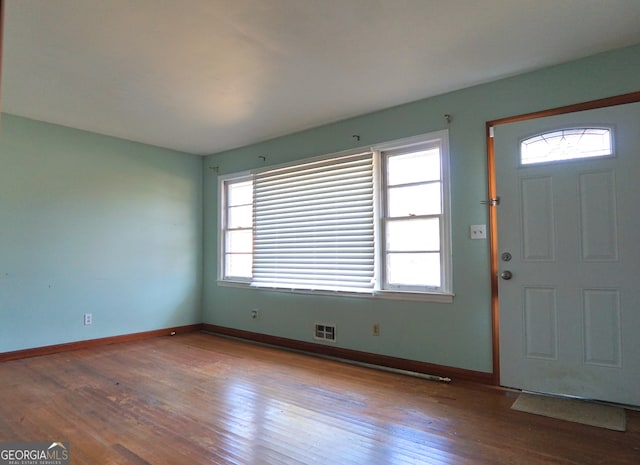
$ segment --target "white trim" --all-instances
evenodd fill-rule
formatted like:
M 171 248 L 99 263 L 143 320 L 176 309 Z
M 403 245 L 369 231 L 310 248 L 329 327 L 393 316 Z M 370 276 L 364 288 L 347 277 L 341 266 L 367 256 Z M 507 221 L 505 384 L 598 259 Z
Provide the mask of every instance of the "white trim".
M 448 129 L 445 129 L 422 134 L 373 145 L 371 149 L 375 151 L 386 151 L 400 149 L 414 145 L 418 145 L 427 144 L 431 142 L 436 142 L 442 139 L 448 139 L 449 135 Z
M 380 248 L 379 244 L 384 240 L 383 227 L 383 215 L 384 203 L 381 197 L 381 190 L 384 185 L 383 176 L 383 165 L 380 152 L 372 149 L 373 154 L 374 194 L 374 245 L 375 249 L 374 254 L 374 279 L 373 288 L 378 289 L 382 287 L 383 279 L 383 270 L 384 262 L 381 254 L 379 250 Z
M 269 287 L 261 287 L 253 286 L 249 283 L 244 282 L 218 279 L 216 284 L 221 287 L 225 287 L 257 291 L 265 291 L 281 293 L 307 295 L 328 296 L 344 298 L 357 298 L 408 301 L 414 301 L 443 303 L 452 304 L 456 295 L 452 293 L 430 292 L 415 292 L 384 290 L 378 290 L 370 292 L 357 292 L 339 291 L 296 289 Z
M 441 252 L 443 256 L 442 263 L 442 277 L 445 284 L 441 290 L 446 294 L 452 294 L 452 251 L 451 246 L 452 242 L 451 229 L 451 202 L 450 187 L 451 183 L 450 174 L 450 156 L 449 133 L 448 129 L 441 132 L 441 162 L 442 190 L 443 218 L 442 225 L 443 229 L 442 234 L 444 241 Z

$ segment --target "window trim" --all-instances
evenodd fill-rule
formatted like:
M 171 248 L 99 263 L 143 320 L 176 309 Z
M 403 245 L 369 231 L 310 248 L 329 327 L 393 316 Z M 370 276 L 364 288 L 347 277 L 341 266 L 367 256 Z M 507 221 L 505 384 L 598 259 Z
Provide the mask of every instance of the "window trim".
M 220 287 L 223 287 L 282 293 L 304 295 L 324 296 L 348 298 L 360 298 L 380 300 L 394 300 L 444 303 L 452 303 L 456 293 L 426 292 L 393 291 L 385 290 L 375 290 L 370 292 L 337 291 L 302 289 L 297 289 L 281 287 L 262 287 L 252 286 L 250 282 L 234 281 L 218 279 L 216 284 Z
M 218 277 L 217 282 L 218 286 L 312 295 L 326 295 L 350 298 L 365 298 L 452 303 L 454 298 L 452 278 L 450 169 L 449 162 L 449 131 L 445 129 L 373 145 L 354 148 L 347 150 L 244 171 L 226 174 L 218 176 L 218 192 L 220 196 L 218 203 Z M 273 170 L 336 157 L 353 155 L 369 151 L 373 153 L 374 189 L 374 240 L 376 245 L 374 255 L 375 265 L 374 270 L 375 288 L 369 292 L 355 292 L 335 290 L 320 290 L 279 287 L 269 287 L 253 286 L 250 278 L 225 278 L 225 274 L 226 196 L 225 184 L 232 180 L 240 182 L 250 179 L 256 174 L 266 170 Z M 409 154 L 412 147 L 433 144 L 439 144 L 440 153 L 442 208 L 441 219 L 441 272 L 442 286 L 438 288 L 427 287 L 413 288 L 407 286 L 399 288 L 383 288 L 385 248 L 383 229 L 383 225 L 386 191 L 386 182 L 384 178 L 384 164 L 382 152 L 407 148 Z

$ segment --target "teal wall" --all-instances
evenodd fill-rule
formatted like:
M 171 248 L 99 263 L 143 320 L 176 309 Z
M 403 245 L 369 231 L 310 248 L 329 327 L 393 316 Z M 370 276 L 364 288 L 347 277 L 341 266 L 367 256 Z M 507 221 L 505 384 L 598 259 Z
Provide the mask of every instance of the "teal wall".
M 0 138 L 0 352 L 22 349 L 197 323 L 201 322 L 202 256 L 202 161 L 199 157 L 3 114 Z M 84 312 L 93 314 L 93 326 L 83 326 Z
M 486 198 L 485 121 L 511 115 L 640 90 L 640 45 L 544 70 L 408 104 L 201 159 L 199 157 L 3 114 L 0 138 L 0 352 L 124 334 L 202 322 L 311 342 L 314 321 L 337 323 L 337 346 L 474 370 L 491 372 L 491 333 L 488 242 L 468 239 L 469 224 L 487 223 L 487 211 L 479 202 Z M 262 166 L 262 155 L 270 165 L 443 129 L 450 129 L 451 156 L 454 304 L 447 304 L 302 294 L 224 287 L 217 285 L 217 173 L 208 166 L 217 166 L 221 175 Z M 83 327 L 83 313 L 93 313 L 94 325 Z M 381 336 L 371 336 L 371 323 L 380 322 Z M 249 318 L 253 307 L 262 311 L 259 320 Z M 443 114 L 452 115 L 451 125 L 446 124 Z M 351 135 L 360 134 L 361 142 L 355 142 Z
M 203 319 L 207 323 L 313 342 L 312 327 L 314 322 L 334 322 L 337 326 L 337 346 L 485 372 L 492 371 L 489 258 L 488 241 L 469 239 L 469 225 L 488 223 L 487 209 L 479 203 L 486 197 L 485 121 L 640 90 L 640 45 L 590 58 L 400 106 L 250 146 L 210 156 L 205 160 L 204 181 L 204 270 Z M 267 164 L 276 164 L 443 129 L 448 126 L 450 130 L 454 300 L 452 304 L 299 294 L 218 286 L 217 281 L 217 216 L 218 196 L 217 173 L 207 167 L 217 165 L 220 175 L 262 166 L 261 156 L 267 156 Z M 373 337 L 371 327 L 374 322 L 380 322 L 381 336 Z M 261 316 L 255 321 L 249 317 L 252 308 L 260 308 Z M 451 114 L 451 125 L 446 124 L 443 114 Z M 354 142 L 353 133 L 361 136 L 360 142 Z

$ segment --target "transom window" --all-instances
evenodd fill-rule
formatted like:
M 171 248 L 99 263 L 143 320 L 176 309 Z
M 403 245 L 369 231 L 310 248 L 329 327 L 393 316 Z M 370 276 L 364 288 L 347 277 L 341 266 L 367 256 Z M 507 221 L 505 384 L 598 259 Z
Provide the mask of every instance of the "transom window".
M 597 157 L 611 156 L 613 152 L 611 128 L 589 128 L 572 128 L 557 130 L 534 136 L 521 141 L 521 161 L 522 165 Z
M 231 175 L 221 178 L 221 282 L 244 283 L 257 287 L 333 292 L 451 294 L 448 177 L 448 133 L 441 132 L 379 145 L 361 152 L 320 157 L 282 166 L 272 167 L 242 175 Z

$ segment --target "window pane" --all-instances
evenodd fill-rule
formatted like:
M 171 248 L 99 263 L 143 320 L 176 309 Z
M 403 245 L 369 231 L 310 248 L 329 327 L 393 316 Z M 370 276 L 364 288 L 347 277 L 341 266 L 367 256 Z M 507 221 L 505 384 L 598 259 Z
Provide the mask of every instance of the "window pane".
M 227 184 L 227 205 L 230 206 L 245 205 L 253 203 L 253 187 L 251 181 L 245 181 L 243 182 L 231 182 Z
M 226 268 L 225 273 L 225 277 L 241 277 L 248 278 L 252 277 L 252 254 L 226 254 L 225 257 L 226 258 L 225 262 Z
M 440 222 L 439 218 L 424 219 L 390 220 L 386 222 L 386 239 L 387 251 L 391 252 L 404 251 L 439 251 L 440 247 Z
M 441 214 L 441 186 L 439 182 L 425 184 L 389 188 L 387 201 L 388 209 L 388 215 L 392 217 L 422 215 Z
M 230 207 L 228 210 L 227 227 L 228 229 L 245 228 L 251 228 L 253 221 L 253 209 L 251 205 L 245 205 L 247 206 Z
M 440 253 L 389 253 L 387 256 L 387 283 L 391 285 L 421 286 L 434 287 L 440 287 L 441 283 L 440 260 Z
M 529 164 L 578 159 L 612 155 L 613 153 L 610 129 L 602 128 L 571 128 L 541 134 L 527 139 L 521 142 L 521 164 Z
M 394 185 L 426 181 L 440 180 L 440 152 L 439 148 L 434 148 L 429 150 L 410 153 L 402 155 L 393 155 L 388 157 L 387 170 L 387 181 L 390 186 Z
M 253 234 L 252 230 L 235 230 L 227 232 L 227 244 L 226 251 L 230 253 L 251 253 L 253 246 Z

